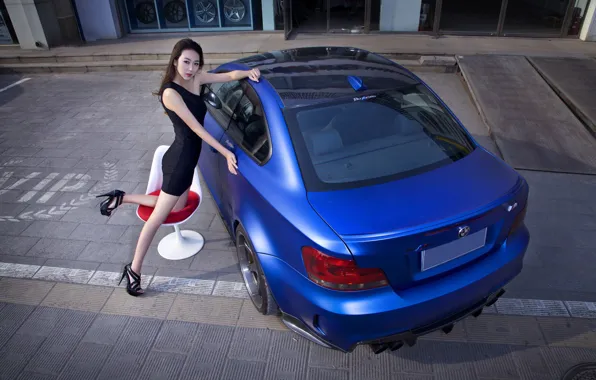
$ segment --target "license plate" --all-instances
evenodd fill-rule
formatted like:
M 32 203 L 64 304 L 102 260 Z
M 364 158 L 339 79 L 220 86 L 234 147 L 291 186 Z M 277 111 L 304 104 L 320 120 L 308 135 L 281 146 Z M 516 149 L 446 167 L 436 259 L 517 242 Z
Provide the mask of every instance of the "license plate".
M 464 237 L 443 245 L 426 250 L 421 252 L 421 271 L 425 271 L 462 256 L 470 252 L 483 247 L 486 243 L 487 229 L 484 229 Z

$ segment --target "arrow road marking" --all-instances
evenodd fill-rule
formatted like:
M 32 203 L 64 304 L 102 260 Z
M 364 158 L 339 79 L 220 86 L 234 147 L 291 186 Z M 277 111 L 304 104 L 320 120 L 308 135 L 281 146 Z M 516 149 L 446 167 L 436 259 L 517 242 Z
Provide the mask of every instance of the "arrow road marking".
M 27 220 L 31 220 L 34 218 L 30 216 L 33 212 L 34 211 L 28 211 L 30 212 L 26 212 L 19 215 L 19 218 Z

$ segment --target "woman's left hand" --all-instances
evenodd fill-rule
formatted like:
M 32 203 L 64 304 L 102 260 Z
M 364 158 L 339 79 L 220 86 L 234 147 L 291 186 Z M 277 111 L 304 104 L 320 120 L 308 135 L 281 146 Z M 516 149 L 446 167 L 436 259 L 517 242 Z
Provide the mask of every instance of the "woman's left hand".
M 259 81 L 260 73 L 259 69 L 257 68 L 255 68 L 248 71 L 248 75 L 247 77 L 251 80 L 257 82 Z

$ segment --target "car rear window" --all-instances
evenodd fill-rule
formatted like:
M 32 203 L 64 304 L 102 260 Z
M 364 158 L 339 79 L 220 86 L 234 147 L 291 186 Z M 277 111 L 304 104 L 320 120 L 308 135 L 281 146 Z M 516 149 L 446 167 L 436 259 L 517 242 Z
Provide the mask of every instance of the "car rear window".
M 459 160 L 474 150 L 474 145 L 464 130 L 427 88 L 420 83 L 406 88 L 344 98 L 325 103 L 285 109 L 284 113 L 306 185 L 310 191 L 320 191 L 349 188 L 379 183 L 422 173 Z

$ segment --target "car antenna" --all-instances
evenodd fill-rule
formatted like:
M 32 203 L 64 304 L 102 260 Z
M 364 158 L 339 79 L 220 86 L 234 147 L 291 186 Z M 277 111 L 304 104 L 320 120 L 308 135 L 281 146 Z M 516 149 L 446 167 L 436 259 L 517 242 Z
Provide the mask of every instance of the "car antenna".
M 361 78 L 356 76 L 348 76 L 347 79 L 350 84 L 355 91 L 363 91 L 367 89 L 367 88 L 364 84 Z

